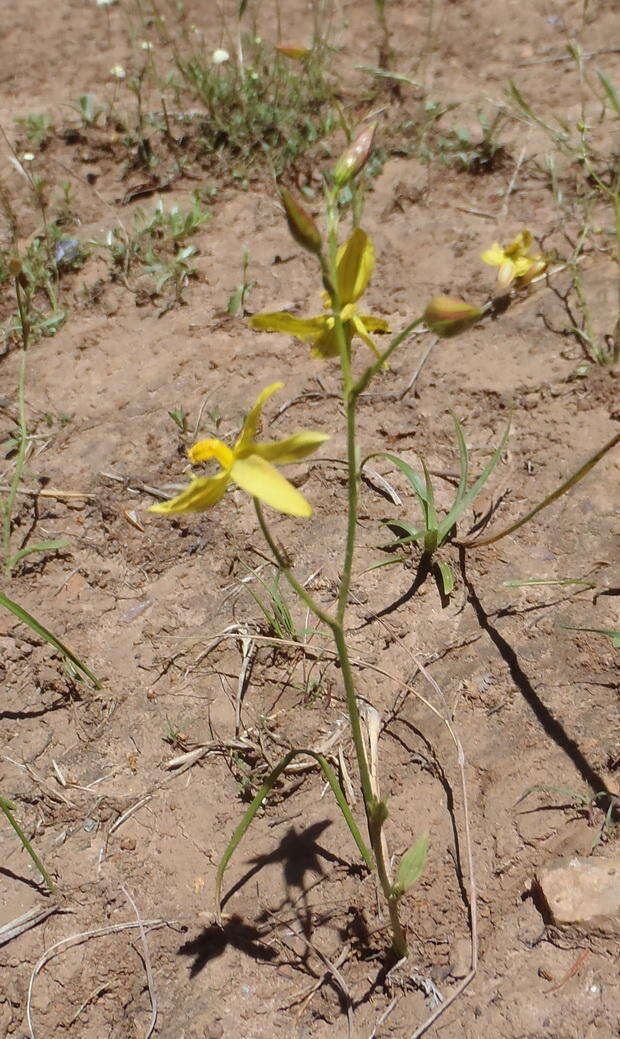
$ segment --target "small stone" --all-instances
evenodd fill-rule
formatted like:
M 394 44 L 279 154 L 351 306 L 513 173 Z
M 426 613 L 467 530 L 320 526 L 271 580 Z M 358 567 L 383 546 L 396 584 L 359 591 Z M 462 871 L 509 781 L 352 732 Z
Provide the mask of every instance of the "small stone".
M 560 860 L 553 865 L 540 870 L 535 880 L 535 888 L 543 900 L 543 908 L 553 923 L 560 925 L 587 923 L 604 931 L 620 932 L 620 856 L 587 858 L 573 857 Z
M 457 938 L 452 946 L 450 964 L 450 974 L 456 980 L 464 978 L 471 971 L 471 941 L 467 938 Z

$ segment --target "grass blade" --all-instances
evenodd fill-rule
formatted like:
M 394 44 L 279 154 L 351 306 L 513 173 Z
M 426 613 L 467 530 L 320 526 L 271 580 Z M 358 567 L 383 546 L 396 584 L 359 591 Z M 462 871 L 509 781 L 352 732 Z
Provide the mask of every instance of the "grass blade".
M 617 116 L 620 117 L 620 97 L 615 87 L 609 78 L 600 69 L 596 69 L 597 75 Z
M 468 474 L 468 452 L 461 425 L 454 412 L 449 412 L 454 422 L 459 451 L 460 477 L 455 499 L 454 506 L 461 502 L 465 495 L 467 490 Z
M 436 569 L 440 584 L 443 590 L 443 594 L 446 598 L 450 595 L 454 588 L 454 578 L 453 573 L 450 567 L 447 563 L 438 560 L 436 563 Z
M 24 848 L 31 858 L 43 878 L 46 885 L 51 893 L 56 892 L 56 886 L 28 839 L 17 822 L 13 814 L 14 805 L 10 802 L 0 795 L 0 811 L 3 812 L 11 826 L 17 834 Z
M 54 648 L 63 658 L 71 663 L 81 674 L 89 679 L 95 689 L 102 689 L 102 684 L 83 662 L 64 644 L 22 607 L 0 591 L 0 606 L 4 606 L 22 622 L 29 626 L 35 633 Z
M 68 547 L 69 541 L 62 539 L 56 539 L 43 542 L 28 546 L 20 550 L 13 555 L 10 561 L 9 566 L 11 570 L 15 567 L 20 560 L 31 554 L 55 551 Z
M 408 463 L 396 456 L 388 453 L 379 453 L 373 457 L 384 457 L 393 463 L 405 476 L 419 500 L 425 515 L 427 503 L 426 490 L 419 476 Z
M 561 625 L 560 627 L 564 630 L 570 630 L 600 634 L 608 637 L 611 639 L 613 648 L 620 648 L 620 630 L 610 629 L 601 629 L 588 627 L 572 626 Z
M 426 496 L 427 503 L 426 510 L 426 523 L 427 533 L 433 533 L 437 531 L 438 523 L 434 500 L 434 494 L 431 477 L 423 457 L 419 456 L 424 471 Z
M 494 452 L 489 462 L 481 474 L 471 487 L 458 502 L 456 500 L 454 505 L 439 527 L 439 539 L 441 543 L 461 515 L 475 499 L 482 489 L 499 461 L 510 432 L 510 421 L 498 446 Z
M 462 547 L 476 547 L 485 546 L 496 542 L 517 530 L 545 508 L 550 505 L 582 479 L 620 440 L 620 433 L 618 433 L 593 455 L 577 470 L 554 491 L 545 498 L 525 515 L 503 530 L 492 536 L 471 541 L 459 542 Z

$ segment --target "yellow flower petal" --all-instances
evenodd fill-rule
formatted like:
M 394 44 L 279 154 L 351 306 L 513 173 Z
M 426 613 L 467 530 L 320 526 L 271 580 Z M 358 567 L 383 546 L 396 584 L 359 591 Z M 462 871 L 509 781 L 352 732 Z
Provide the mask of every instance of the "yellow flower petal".
M 283 382 L 275 382 L 262 391 L 246 418 L 244 422 L 243 427 L 234 447 L 234 453 L 235 457 L 243 453 L 247 453 L 251 450 L 258 428 L 260 421 L 262 408 L 267 399 L 274 393 L 283 388 Z
M 348 240 L 339 250 L 337 256 L 337 282 L 341 305 L 352 303 L 356 302 L 365 292 L 374 268 L 374 248 L 370 239 L 360 228 L 356 228 Z
M 515 277 L 519 278 L 526 274 L 535 263 L 534 259 L 522 256 L 514 259 L 513 263 L 515 271 Z
M 204 461 L 215 458 L 224 469 L 229 469 L 232 464 L 234 457 L 232 450 L 225 444 L 221 441 L 216 439 L 204 439 L 192 446 L 188 452 L 188 456 L 193 463 Z
M 278 332 L 292 335 L 304 342 L 311 341 L 320 336 L 324 328 L 326 317 L 321 316 L 316 318 L 297 318 L 285 312 L 275 312 L 255 315 L 251 318 L 249 323 L 251 328 L 258 331 Z
M 311 357 L 325 359 L 339 356 L 339 351 L 338 342 L 334 326 L 333 319 L 328 319 L 331 325 L 328 325 L 326 320 L 323 333 L 314 340 L 311 352 Z M 349 322 L 344 324 L 345 334 L 348 343 L 350 344 L 351 335 Z
M 514 259 L 521 256 L 524 256 L 532 245 L 532 233 L 528 230 L 524 228 L 509 245 L 505 247 L 505 251 L 506 255 Z
M 222 497 L 230 480 L 229 472 L 223 472 L 211 478 L 198 478 L 192 481 L 186 489 L 175 497 L 168 501 L 159 503 L 150 507 L 149 511 L 156 513 L 165 514 L 199 512 L 214 506 Z
M 312 515 L 312 508 L 306 500 L 270 463 L 256 455 L 251 455 L 243 459 L 239 459 L 234 462 L 231 472 L 232 479 L 245 491 L 279 511 L 290 515 L 306 517 Z
M 505 261 L 506 257 L 504 251 L 499 243 L 495 242 L 489 249 L 484 251 L 481 255 L 481 259 L 487 264 L 493 266 L 501 266 Z
M 360 318 L 368 332 L 390 333 L 390 328 L 388 324 L 384 319 L 378 318 L 372 315 L 361 315 Z
M 380 357 L 379 352 L 376 346 L 368 332 L 360 316 L 356 314 L 353 319 L 353 323 L 356 333 L 374 354 L 376 358 Z
M 513 281 L 516 275 L 516 264 L 509 258 L 505 258 L 499 269 L 497 279 L 498 285 L 502 288 L 507 288 Z
M 329 439 L 329 435 L 310 431 L 303 431 L 278 441 L 272 442 L 264 442 L 254 445 L 253 453 L 266 460 L 280 464 L 286 464 L 298 461 L 306 457 L 313 452 L 323 443 Z

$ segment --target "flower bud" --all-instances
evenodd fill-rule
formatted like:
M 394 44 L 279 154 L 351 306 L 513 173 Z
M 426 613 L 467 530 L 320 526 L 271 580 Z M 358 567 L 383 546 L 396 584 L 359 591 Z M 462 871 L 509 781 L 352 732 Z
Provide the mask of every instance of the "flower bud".
M 300 61 L 309 56 L 311 53 L 310 49 L 301 46 L 293 45 L 281 45 L 276 48 L 279 53 L 292 60 Z
M 424 313 L 424 320 L 428 327 L 437 335 L 441 337 L 450 337 L 458 334 L 477 322 L 484 315 L 482 310 L 462 301 L 445 296 L 439 296 L 432 299 L 428 304 Z
M 320 232 L 312 217 L 301 204 L 287 189 L 282 189 L 280 196 L 284 209 L 290 233 L 297 243 L 310 252 L 318 255 L 322 250 L 322 240 Z
M 354 177 L 358 174 L 367 162 L 372 152 L 377 123 L 373 123 L 359 134 L 339 159 L 333 172 L 333 179 L 336 186 L 341 189 Z
M 7 264 L 8 271 L 13 278 L 17 278 L 22 272 L 22 267 L 20 259 L 16 256 L 10 258 Z

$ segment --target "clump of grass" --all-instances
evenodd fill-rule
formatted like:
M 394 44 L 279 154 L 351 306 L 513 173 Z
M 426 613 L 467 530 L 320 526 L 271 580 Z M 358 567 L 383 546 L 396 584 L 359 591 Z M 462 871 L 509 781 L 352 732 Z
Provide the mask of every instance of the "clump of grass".
M 198 253 L 197 247 L 186 242 L 210 219 L 210 212 L 205 209 L 199 192 L 195 192 L 191 206 L 186 209 L 176 205 L 167 210 L 160 199 L 153 211 L 149 213 L 141 209 L 136 210 L 132 228 L 128 231 L 120 224 L 109 231 L 104 241 L 94 241 L 90 243 L 107 251 L 112 261 L 112 277 L 125 279 L 126 284 L 128 277 L 137 267 L 140 273 L 147 273 L 153 275 L 155 292 L 160 293 L 167 285 L 175 301 L 181 301 L 183 292 L 188 282 L 197 273 L 192 261 Z
M 188 107 L 188 101 L 202 105 L 206 114 L 192 113 L 191 119 L 196 135 L 194 142 L 198 155 L 210 161 L 216 161 L 228 172 L 265 164 L 278 174 L 330 131 L 336 123 L 331 109 L 335 100 L 335 87 L 327 72 L 330 49 L 318 30 L 309 48 L 279 48 L 253 33 L 238 32 L 234 48 L 213 50 L 213 46 L 201 40 L 178 18 L 175 36 L 169 30 L 170 21 L 157 18 L 157 27 L 163 42 L 169 47 L 175 72 L 161 80 L 161 92 L 173 96 L 175 107 Z

